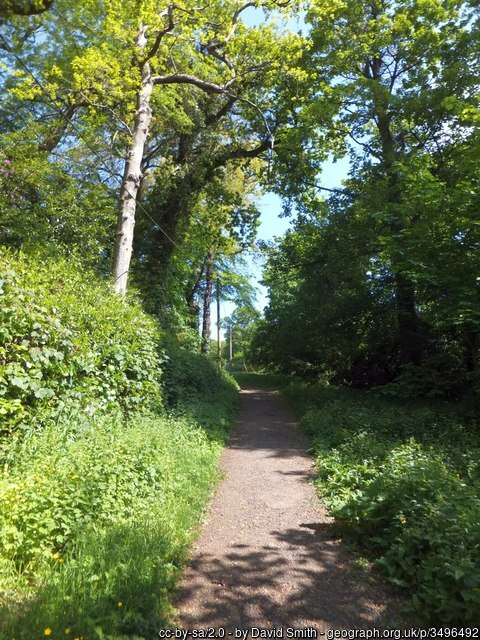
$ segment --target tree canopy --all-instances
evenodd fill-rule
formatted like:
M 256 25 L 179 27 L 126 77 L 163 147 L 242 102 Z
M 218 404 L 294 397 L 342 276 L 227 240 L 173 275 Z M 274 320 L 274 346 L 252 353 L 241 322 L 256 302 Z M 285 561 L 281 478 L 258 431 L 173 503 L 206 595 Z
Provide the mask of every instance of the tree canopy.
M 1 37 L 1 241 L 10 247 L 41 245 L 64 255 L 75 255 L 105 274 L 111 270 L 116 291 L 125 295 L 130 271 L 147 307 L 169 327 L 196 328 L 211 297 L 212 275 L 253 243 L 258 216 L 254 194 L 269 188 L 284 197 L 285 213 L 295 216 L 291 231 L 268 251 L 265 281 L 270 289 L 270 303 L 253 342 L 252 353 L 269 366 L 370 386 L 434 370 L 439 391 L 446 385 L 439 371 L 444 370 L 463 387 L 475 386 L 478 355 L 478 271 L 479 33 L 478 8 L 474 1 L 440 0 L 311 1 L 302 9 L 291 2 L 215 2 L 202 6 L 146 0 L 136 3 L 58 0 L 53 3 L 11 3 L 5 7 L 4 33 Z M 321 180 L 324 161 L 349 156 L 351 173 L 340 189 Z M 305 34 L 293 32 L 287 20 L 301 10 Z M 265 19 L 250 27 L 248 11 L 263 12 Z

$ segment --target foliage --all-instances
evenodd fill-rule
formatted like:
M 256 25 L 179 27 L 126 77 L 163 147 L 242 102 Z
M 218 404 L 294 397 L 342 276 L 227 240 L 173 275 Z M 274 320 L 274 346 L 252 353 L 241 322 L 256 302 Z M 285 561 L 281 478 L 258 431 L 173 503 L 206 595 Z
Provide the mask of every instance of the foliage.
M 250 364 L 250 347 L 254 333 L 261 317 L 260 312 L 251 304 L 246 301 L 242 304 L 238 305 L 230 316 L 224 319 L 223 323 L 226 339 L 223 356 L 225 360 L 229 360 L 230 356 L 230 338 L 232 349 L 232 360 L 230 360 L 228 365 L 230 369 L 238 369 L 243 367 L 246 371 Z
M 158 327 L 133 298 L 121 301 L 101 278 L 80 268 L 80 263 L 33 253 L 19 255 L 2 251 L 2 422 L 4 426 L 0 446 L 0 636 L 27 640 L 37 638 L 50 628 L 52 637 L 125 638 L 149 638 L 167 623 L 171 612 L 171 592 L 216 479 L 218 458 L 236 405 L 237 385 L 219 374 L 207 360 L 170 343 L 164 352 Z M 168 414 L 162 409 L 162 401 L 168 405 Z
M 291 376 L 282 376 L 273 374 L 257 373 L 235 371 L 234 376 L 235 380 L 243 387 L 252 388 L 257 388 L 271 390 L 283 389 L 291 384 L 293 379 Z
M 312 377 L 323 375 L 335 383 L 346 383 L 359 387 L 382 386 L 402 376 L 396 391 L 407 390 L 411 394 L 456 398 L 463 394 L 478 394 L 479 327 L 478 244 L 478 168 L 473 159 L 478 152 L 478 17 L 475 3 L 461 0 L 449 3 L 433 0 L 426 2 L 326 2 L 314 0 L 306 12 L 311 47 L 304 52 L 305 80 L 291 109 L 297 143 L 276 165 L 276 189 L 290 198 L 287 209 L 298 212 L 292 229 L 269 250 L 265 281 L 270 290 L 270 302 L 252 345 L 258 363 L 276 370 Z M 337 157 L 348 152 L 351 160 L 350 178 L 336 190 L 320 180 L 325 148 Z
M 0 16 L 22 15 L 22 16 L 39 14 L 49 9 L 53 2 L 53 0 L 26 0 L 3 0 L 0 12 Z
M 91 273 L 84 272 L 80 263 L 73 260 L 50 259 L 44 254 L 15 254 L 2 250 L 0 268 L 1 272 L 0 343 L 1 364 L 0 375 L 0 407 L 3 434 L 25 429 L 31 430 L 55 421 L 62 412 L 75 410 L 86 417 L 116 406 L 128 411 L 160 401 L 160 367 L 163 357 L 160 348 L 160 333 L 154 322 L 146 316 L 135 301 L 125 304 L 115 296 L 106 283 Z
M 454 626 L 479 622 L 480 598 L 480 498 L 480 446 L 477 426 L 463 423 L 450 407 L 380 399 L 374 395 L 298 383 L 285 388 L 284 393 L 302 415 L 302 424 L 311 438 L 318 469 L 318 490 L 333 515 L 342 525 L 342 535 L 356 542 L 375 556 L 393 584 L 409 590 L 413 607 L 424 622 Z
M 49 156 L 18 134 L 5 135 L 3 141 L 9 149 L 8 154 L 0 154 L 0 202 L 2 209 L 0 224 L 0 244 L 15 248 L 30 246 L 48 248 L 49 252 L 68 257 L 75 255 L 83 265 L 108 270 L 107 257 L 112 247 L 111 237 L 113 230 L 112 208 L 116 205 L 113 191 L 97 181 L 94 166 L 77 167 L 76 175 L 66 170 L 64 162 L 71 160 L 66 153 L 61 159 Z
M 197 402 L 203 398 L 208 398 L 218 391 L 218 384 L 219 374 L 212 362 L 202 355 L 189 352 L 173 341 L 168 341 L 166 352 L 168 357 L 163 367 L 164 373 L 163 385 L 165 402 L 168 407 L 184 407 Z M 238 389 L 234 383 L 230 381 L 234 389 Z
M 71 189 L 53 188 L 56 205 L 63 204 L 62 191 L 78 194 L 82 200 L 86 189 L 92 196 L 107 190 L 109 197 L 117 199 L 124 160 L 132 155 L 128 149 L 138 144 L 136 118 L 139 94 L 149 84 L 148 112 L 153 118 L 135 160 L 138 178 L 129 184 L 134 216 L 138 217 L 148 236 L 136 245 L 150 245 L 151 252 L 138 251 L 137 257 L 149 261 L 149 271 L 165 270 L 172 246 L 178 243 L 177 230 L 192 214 L 192 208 L 204 205 L 199 195 L 214 186 L 227 170 L 234 173 L 237 181 L 257 179 L 267 163 L 256 159 L 268 150 L 271 130 L 285 121 L 273 97 L 280 69 L 288 81 L 304 75 L 298 68 L 304 37 L 276 29 L 273 21 L 251 28 L 243 18 L 243 10 L 235 1 L 215 2 L 199 10 L 194 2 L 178 6 L 154 0 L 127 6 L 115 0 L 86 2 L 79 6 L 69 0 L 59 0 L 43 16 L 18 18 L 10 24 L 8 41 L 2 47 L 2 117 L 6 132 L 0 141 L 8 150 L 14 139 L 28 146 L 34 160 L 47 165 L 56 178 L 62 177 Z M 79 233 L 85 220 L 91 222 L 90 209 L 101 219 L 101 234 L 107 259 L 111 258 L 113 207 L 108 221 L 93 198 L 76 208 L 74 198 L 66 198 L 65 206 L 58 206 L 56 214 L 66 215 L 70 207 Z M 31 183 L 41 199 L 45 194 L 44 172 L 33 171 Z M 7 230 L 20 242 L 17 226 L 25 226 L 26 211 L 15 224 L 11 219 Z M 214 211 L 220 211 L 224 205 L 221 194 L 215 194 Z M 275 2 L 262 2 L 262 6 L 269 15 L 277 9 Z M 248 207 L 238 208 L 234 214 L 247 214 Z M 88 216 L 77 215 L 78 209 L 90 211 Z M 37 218 L 41 228 L 49 217 Z M 284 82 L 282 91 L 289 92 L 289 81 Z M 137 189 L 139 206 L 136 214 Z
M 234 387 L 225 388 L 218 377 L 215 401 L 198 400 L 179 416 L 138 415 L 128 421 L 111 411 L 107 416 L 90 418 L 89 423 L 80 425 L 75 417 L 28 439 L 10 450 L 1 481 L 0 537 L 2 544 L 0 570 L 0 636 L 27 640 L 41 636 L 46 628 L 52 629 L 52 637 L 65 637 L 65 629 L 71 629 L 71 637 L 106 638 L 151 638 L 166 624 L 171 614 L 171 593 L 214 483 L 218 479 L 217 462 L 230 420 L 236 392 Z

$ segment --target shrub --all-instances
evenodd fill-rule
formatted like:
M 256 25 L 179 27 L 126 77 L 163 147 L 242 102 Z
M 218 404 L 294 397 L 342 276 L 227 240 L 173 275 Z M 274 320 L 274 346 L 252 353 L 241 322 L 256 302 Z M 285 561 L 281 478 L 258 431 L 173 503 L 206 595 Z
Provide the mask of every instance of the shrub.
M 219 390 L 219 380 L 227 380 L 236 390 L 239 386 L 226 374 L 220 375 L 213 362 L 203 355 L 189 351 L 171 339 L 166 341 L 166 351 L 167 357 L 163 367 L 164 372 L 163 387 L 166 405 L 170 407 L 198 402 L 200 398 L 207 398 Z
M 219 374 L 208 360 L 169 344 L 169 357 L 160 346 L 161 336 L 156 324 L 131 296 L 126 301 L 118 298 L 103 279 L 92 273 L 83 273 L 76 261 L 45 260 L 39 255 L 15 255 L 4 250 L 0 257 L 0 414 L 4 426 L 0 443 L 0 637 L 28 640 L 44 636 L 47 629 L 52 637 L 84 637 L 92 640 L 153 637 L 168 622 L 172 589 L 218 474 L 218 458 L 236 403 L 237 387 L 233 381 Z M 161 379 L 161 365 L 166 364 L 167 375 Z M 168 414 L 163 407 L 163 397 L 168 403 Z
M 106 411 L 116 405 L 127 411 L 160 400 L 160 366 L 163 359 L 159 347 L 160 334 L 153 320 L 146 315 L 135 301 L 124 302 L 115 295 L 106 282 L 92 273 L 84 273 L 79 263 L 60 259 L 48 260 L 40 255 L 18 255 L 2 250 L 0 254 L 0 411 L 3 434 L 56 420 L 60 412 L 74 409 L 90 416 L 96 411 Z

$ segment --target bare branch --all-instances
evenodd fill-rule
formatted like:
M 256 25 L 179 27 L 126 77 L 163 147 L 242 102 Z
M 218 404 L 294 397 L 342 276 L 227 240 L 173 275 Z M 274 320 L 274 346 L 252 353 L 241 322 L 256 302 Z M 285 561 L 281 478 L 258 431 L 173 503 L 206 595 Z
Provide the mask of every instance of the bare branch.
M 233 73 L 234 79 L 236 75 L 235 65 L 228 59 L 225 53 L 220 54 L 219 51 L 225 47 L 234 35 L 238 22 L 238 20 L 242 12 L 248 8 L 256 6 L 256 2 L 247 2 L 234 13 L 232 17 L 232 22 L 230 30 L 222 41 L 215 43 L 213 42 L 203 47 L 202 48 L 203 52 L 215 58 L 227 66 Z
M 256 2 L 248 2 L 238 9 L 234 14 L 232 18 L 232 24 L 231 28 L 229 32 L 223 41 L 216 43 L 212 43 L 204 48 L 208 53 L 213 54 L 213 52 L 226 46 L 233 36 L 235 32 L 239 17 L 243 11 L 250 7 L 256 6 Z
M 225 165 L 230 160 L 246 158 L 253 158 L 257 157 L 262 153 L 270 148 L 270 139 L 265 139 L 260 144 L 253 148 L 240 147 L 227 149 L 227 150 L 216 158 L 213 164 L 216 167 L 220 167 Z
M 352 195 L 355 193 L 349 189 L 335 188 L 328 188 L 312 182 L 306 181 L 302 181 L 303 185 L 312 187 L 316 189 L 339 195 Z

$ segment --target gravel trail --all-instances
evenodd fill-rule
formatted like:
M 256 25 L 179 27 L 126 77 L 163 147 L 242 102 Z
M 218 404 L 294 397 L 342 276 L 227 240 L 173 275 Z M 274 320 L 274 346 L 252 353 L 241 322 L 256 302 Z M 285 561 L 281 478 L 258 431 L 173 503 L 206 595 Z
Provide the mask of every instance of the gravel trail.
M 313 459 L 307 452 L 307 440 L 275 392 L 245 389 L 241 393 L 241 412 L 222 460 L 224 478 L 211 502 L 206 522 L 195 546 L 191 565 L 184 575 L 176 603 L 179 627 L 187 629 L 223 628 L 227 633 L 240 629 L 275 629 L 275 637 L 291 637 L 292 629 L 307 630 L 302 637 L 314 637 L 308 630 L 312 628 L 318 631 L 383 628 L 392 621 L 393 601 L 392 591 L 356 567 L 340 542 L 332 538 L 332 521 L 319 501 L 311 481 L 314 475 Z

